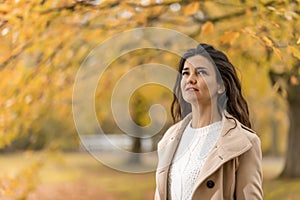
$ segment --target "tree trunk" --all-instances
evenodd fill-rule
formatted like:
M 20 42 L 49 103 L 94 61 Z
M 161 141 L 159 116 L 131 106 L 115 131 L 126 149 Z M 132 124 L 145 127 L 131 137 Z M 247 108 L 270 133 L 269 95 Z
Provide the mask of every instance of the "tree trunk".
M 277 121 L 276 119 L 272 118 L 271 121 L 271 128 L 272 132 L 271 139 L 271 155 L 274 156 L 278 156 L 279 153 L 278 148 L 278 126 L 276 121 Z M 276 110 L 277 104 L 276 105 L 276 100 L 274 99 L 272 103 L 273 109 L 274 110 Z
M 136 137 L 134 137 L 133 140 L 132 152 L 134 153 L 131 157 L 129 161 L 132 164 L 140 164 L 141 162 L 141 158 L 139 153 L 143 152 L 141 150 L 141 139 Z
M 133 144 L 132 152 L 137 153 L 141 153 L 141 139 L 140 138 L 136 138 L 136 137 L 132 140 L 134 141 Z
M 285 167 L 280 176 L 282 177 L 289 178 L 299 178 L 300 176 L 300 85 L 289 86 L 288 91 L 288 98 L 287 98 L 289 105 L 289 116 L 290 124 L 288 138 L 288 143 L 286 157 Z

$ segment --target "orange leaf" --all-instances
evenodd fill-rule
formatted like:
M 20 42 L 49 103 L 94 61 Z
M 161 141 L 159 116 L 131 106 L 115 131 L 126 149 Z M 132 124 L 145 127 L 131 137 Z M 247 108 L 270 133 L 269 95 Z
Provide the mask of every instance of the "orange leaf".
M 250 8 L 246 9 L 246 15 L 252 15 L 252 12 Z
M 292 85 L 298 85 L 299 84 L 299 80 L 293 75 L 290 77 L 290 81 Z
M 206 22 L 206 23 L 202 25 L 201 32 L 201 33 L 205 34 L 209 34 L 213 32 L 214 30 L 214 24 L 211 22 L 210 21 Z
M 240 36 L 240 33 L 238 32 L 229 31 L 225 32 L 221 39 L 221 44 L 228 44 L 233 45 L 238 37 Z
M 11 9 L 7 4 L 0 4 L 0 12 L 3 13 L 7 13 L 12 10 Z
M 300 44 L 300 37 L 299 37 L 296 43 L 299 44 Z
M 221 39 L 221 43 L 224 44 L 228 43 L 229 39 L 230 41 L 230 36 L 231 36 L 230 32 L 225 32 Z
M 184 7 L 183 11 L 184 15 L 192 15 L 196 13 L 198 11 L 200 4 L 199 2 L 193 2 Z

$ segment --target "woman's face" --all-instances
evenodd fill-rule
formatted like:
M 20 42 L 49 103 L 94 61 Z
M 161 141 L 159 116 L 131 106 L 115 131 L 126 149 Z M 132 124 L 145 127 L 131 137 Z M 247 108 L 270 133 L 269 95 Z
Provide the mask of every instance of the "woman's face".
M 215 104 L 217 103 L 217 99 L 218 89 L 220 92 L 220 88 L 218 85 L 216 78 L 216 73 L 213 64 L 209 60 L 204 57 L 200 55 L 196 55 L 187 59 L 184 65 L 182 72 L 181 89 L 183 97 L 185 101 L 191 104 L 206 105 Z

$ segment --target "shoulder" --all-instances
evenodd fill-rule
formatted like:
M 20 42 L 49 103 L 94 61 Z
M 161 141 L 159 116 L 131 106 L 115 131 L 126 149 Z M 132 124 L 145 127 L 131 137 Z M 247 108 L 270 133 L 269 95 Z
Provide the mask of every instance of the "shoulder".
M 245 134 L 248 138 L 248 139 L 252 140 L 254 139 L 258 139 L 258 136 L 254 130 L 246 126 L 240 122 L 238 120 L 239 125 L 241 128 L 241 133 L 242 131 L 244 135 Z
M 238 121 L 238 125 L 239 129 L 238 131 L 240 136 L 246 138 L 248 138 L 247 139 L 251 145 L 250 144 L 251 148 L 248 150 L 256 152 L 255 154 L 261 152 L 261 142 L 259 137 L 256 133 L 255 131 L 244 125 Z
M 252 144 L 260 144 L 260 140 L 256 132 L 248 127 L 239 122 L 238 122 L 241 128 L 241 132 L 247 137 Z
M 236 124 L 235 125 L 234 127 L 230 133 L 225 136 L 226 140 L 224 140 L 224 144 L 223 148 L 228 152 L 234 152 L 239 167 L 241 163 L 247 163 L 251 162 L 256 163 L 260 163 L 262 158 L 261 145 L 260 139 L 256 133 L 255 131 L 244 125 L 236 119 L 234 118 L 230 118 L 234 120 L 231 120 L 232 124 Z M 247 169 L 247 165 L 242 165 L 245 166 Z
M 245 152 L 245 150 L 248 150 L 253 148 L 257 150 L 261 149 L 260 144 L 260 140 L 258 136 L 255 131 L 244 125 L 231 115 L 227 115 L 224 122 L 223 133 L 221 138 L 221 142 L 225 150 L 232 152 Z
M 227 113 L 226 112 L 225 120 L 226 118 L 225 123 L 227 128 L 224 130 L 235 130 L 233 131 L 236 137 L 240 137 L 247 138 L 251 143 L 255 143 L 260 142 L 260 140 L 256 132 L 252 129 L 248 127 L 243 124 L 237 119 L 231 115 Z

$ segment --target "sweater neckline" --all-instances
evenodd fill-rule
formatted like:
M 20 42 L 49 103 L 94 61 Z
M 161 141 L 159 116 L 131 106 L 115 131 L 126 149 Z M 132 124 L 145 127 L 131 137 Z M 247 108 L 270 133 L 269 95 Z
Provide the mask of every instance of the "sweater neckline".
M 222 121 L 218 121 L 210 124 L 206 126 L 199 128 L 194 128 L 191 126 L 191 122 L 193 121 L 190 121 L 187 126 L 188 131 L 192 131 L 193 132 L 202 134 L 216 131 L 221 129 L 222 125 Z

